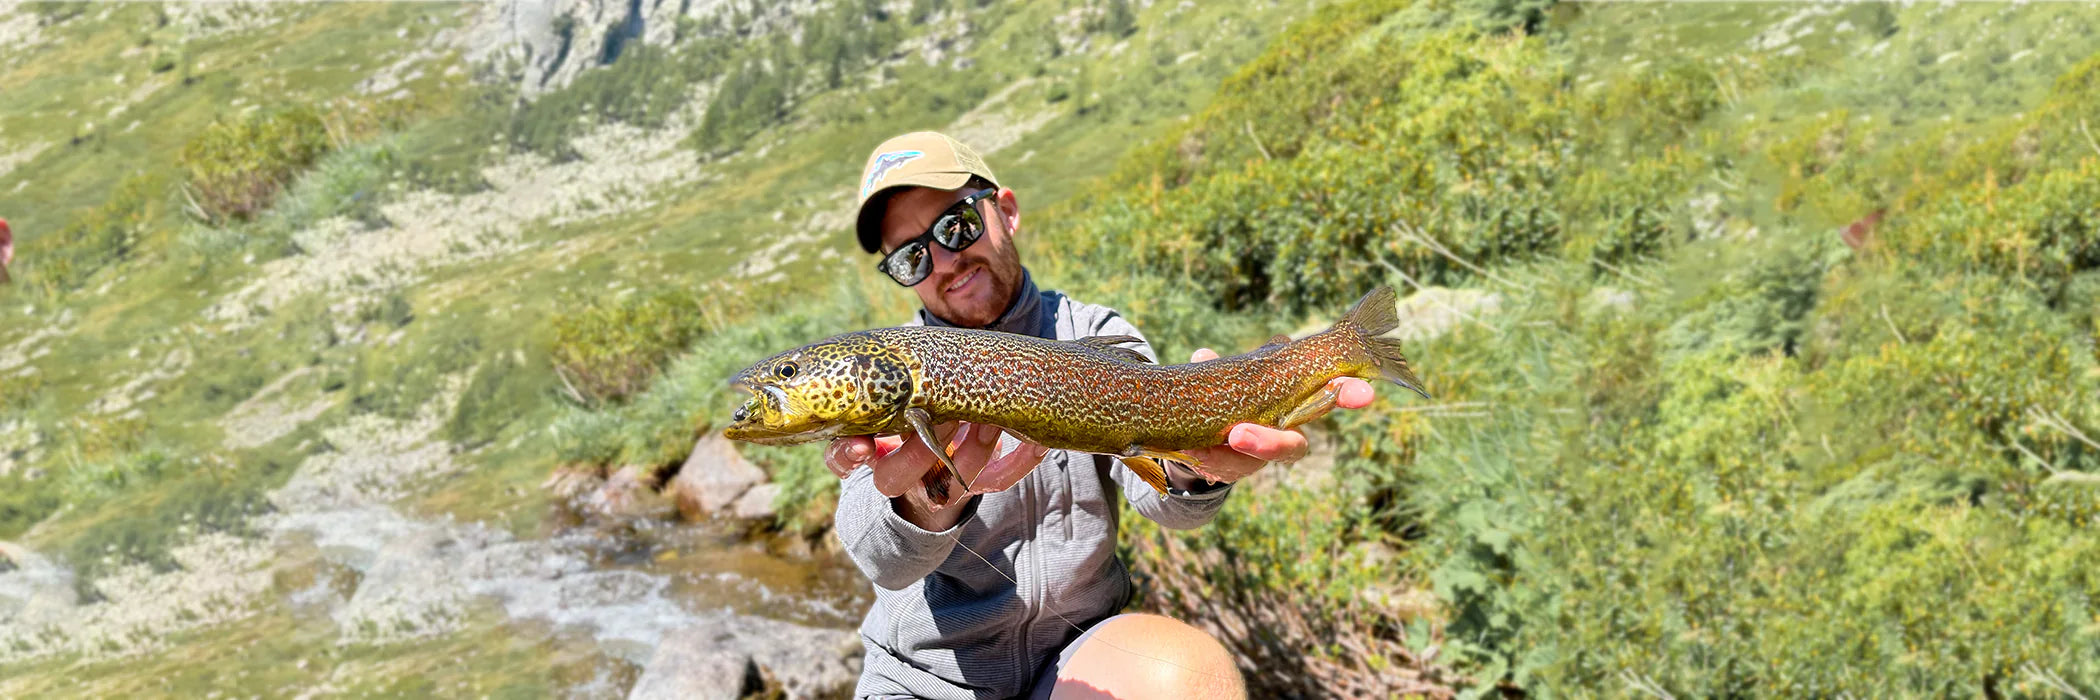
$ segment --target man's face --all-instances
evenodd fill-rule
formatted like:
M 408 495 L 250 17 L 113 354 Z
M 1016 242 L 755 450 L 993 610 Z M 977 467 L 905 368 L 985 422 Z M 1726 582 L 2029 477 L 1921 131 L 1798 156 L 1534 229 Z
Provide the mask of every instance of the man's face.
M 990 326 L 1010 305 L 1022 281 L 1022 266 L 1012 237 L 1020 224 L 1014 193 L 1003 189 L 996 196 L 976 203 L 987 227 L 981 238 L 961 252 L 953 252 L 937 244 L 929 244 L 933 267 L 927 279 L 912 287 L 927 310 L 951 323 L 967 327 Z M 966 187 L 956 192 L 914 186 L 891 195 L 883 214 L 881 251 L 884 255 L 925 232 L 942 213 L 976 189 Z

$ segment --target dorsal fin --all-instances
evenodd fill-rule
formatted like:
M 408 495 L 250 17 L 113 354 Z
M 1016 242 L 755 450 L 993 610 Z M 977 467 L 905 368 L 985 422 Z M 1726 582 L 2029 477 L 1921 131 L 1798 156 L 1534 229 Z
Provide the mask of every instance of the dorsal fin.
M 1096 336 L 1078 339 L 1073 342 L 1106 352 L 1118 358 L 1143 364 L 1152 364 L 1151 360 L 1136 350 L 1119 346 L 1126 343 L 1134 343 L 1145 342 L 1140 338 L 1128 335 L 1117 335 L 1113 336 Z
M 1263 349 L 1287 345 L 1294 340 L 1288 335 L 1284 334 L 1277 334 L 1270 339 L 1266 344 L 1256 349 Z

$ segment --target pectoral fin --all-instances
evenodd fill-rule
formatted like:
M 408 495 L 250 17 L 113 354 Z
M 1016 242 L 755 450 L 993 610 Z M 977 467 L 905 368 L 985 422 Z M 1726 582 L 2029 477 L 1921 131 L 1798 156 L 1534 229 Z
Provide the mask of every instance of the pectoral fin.
M 1096 336 L 1079 339 L 1072 341 L 1092 348 L 1104 351 L 1120 359 L 1145 364 L 1151 364 L 1151 360 L 1141 353 L 1133 349 L 1120 347 L 1122 344 L 1144 342 L 1141 338 L 1128 335 L 1117 335 L 1115 336 Z
M 1163 499 L 1167 497 L 1169 487 L 1164 466 L 1156 460 L 1148 457 L 1119 457 L 1123 464 L 1158 492 L 1159 497 Z
M 904 416 L 913 429 L 919 440 L 932 452 L 942 469 L 930 472 L 930 476 L 941 477 L 940 481 L 944 486 L 946 473 L 954 473 L 958 481 L 962 482 L 966 489 L 971 487 L 969 483 L 963 480 L 946 448 L 936 436 L 933 428 L 931 416 L 925 409 L 914 407 L 906 410 Z

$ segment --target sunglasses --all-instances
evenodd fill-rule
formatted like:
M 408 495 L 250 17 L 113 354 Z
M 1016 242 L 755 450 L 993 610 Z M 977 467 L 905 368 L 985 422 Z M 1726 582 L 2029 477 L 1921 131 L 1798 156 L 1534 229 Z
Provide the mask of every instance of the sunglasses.
M 910 287 L 924 281 L 931 274 L 933 254 L 927 242 L 937 243 L 951 252 L 962 252 L 981 238 L 985 230 L 985 222 L 975 206 L 979 202 L 998 193 L 996 187 L 978 191 L 955 203 L 936 219 L 926 232 L 905 243 L 883 257 L 876 267 L 902 286 Z

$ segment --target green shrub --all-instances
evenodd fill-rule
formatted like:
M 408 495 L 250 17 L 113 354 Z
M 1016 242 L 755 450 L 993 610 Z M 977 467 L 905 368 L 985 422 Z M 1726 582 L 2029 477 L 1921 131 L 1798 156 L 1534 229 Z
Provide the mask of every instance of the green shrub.
M 202 216 L 213 223 L 250 219 L 273 202 L 278 191 L 299 172 L 308 168 L 332 147 L 321 113 L 311 106 L 302 105 L 252 113 L 244 117 L 217 120 L 185 145 L 177 162 L 186 175 L 187 191 Z
M 1286 125 L 1311 111 L 1299 138 L 1194 129 L 1182 137 L 1182 152 L 1200 151 L 1226 135 L 1264 151 L 1240 163 L 1209 165 L 1217 157 L 1205 152 L 1197 162 L 1174 154 L 1151 168 L 1155 184 L 1100 203 L 1071 237 L 1083 260 L 1120 259 L 1135 249 L 1139 267 L 1149 273 L 1183 278 L 1209 292 L 1214 306 L 1232 311 L 1276 306 L 1289 313 L 1347 303 L 1399 270 L 1426 284 L 1462 279 L 1476 266 L 1545 252 L 1560 242 L 1563 223 L 1552 190 L 1559 176 L 1559 143 L 1566 139 L 1566 97 L 1552 89 L 1554 79 L 1538 44 L 1473 40 L 1463 31 L 1349 47 L 1334 57 L 1310 63 L 1320 74 L 1254 81 L 1249 70 L 1227 87 L 1246 86 L 1250 93 L 1225 95 L 1205 119 L 1229 120 L 1272 102 L 1301 105 L 1284 112 Z M 1339 93 L 1354 101 L 1319 99 L 1308 105 L 1304 95 Z M 1170 189 L 1158 183 L 1188 180 Z
M 284 237 L 331 217 L 345 216 L 369 228 L 378 228 L 389 224 L 379 207 L 387 201 L 394 170 L 402 160 L 399 149 L 389 140 L 355 145 L 329 153 L 319 159 L 311 170 L 299 176 L 272 209 L 266 228 Z
M 2047 298 L 2059 301 L 2073 275 L 2100 267 L 2100 159 L 2087 159 L 2073 168 L 2038 173 L 2011 187 L 2002 187 L 1993 179 L 1953 192 L 1927 209 L 1915 212 L 1889 234 L 1888 242 L 1898 254 L 1923 256 L 1952 268 L 1985 270 L 2031 282 Z
M 686 347 L 706 329 L 698 300 L 688 292 L 662 291 L 582 303 L 551 321 L 553 341 L 551 355 L 557 375 L 576 393 L 576 398 L 590 405 L 623 400 L 645 390 L 669 355 Z

